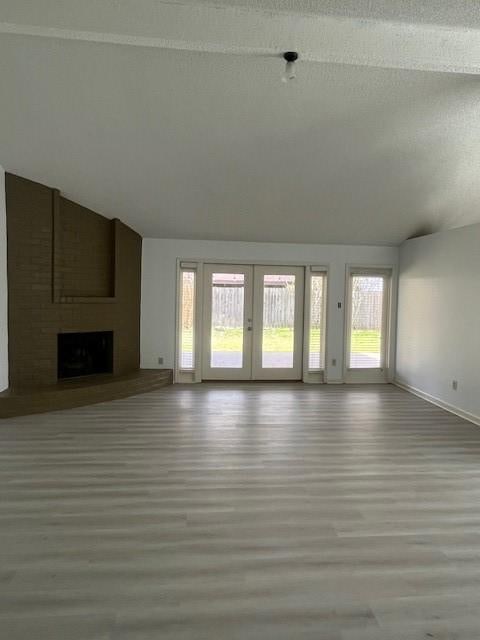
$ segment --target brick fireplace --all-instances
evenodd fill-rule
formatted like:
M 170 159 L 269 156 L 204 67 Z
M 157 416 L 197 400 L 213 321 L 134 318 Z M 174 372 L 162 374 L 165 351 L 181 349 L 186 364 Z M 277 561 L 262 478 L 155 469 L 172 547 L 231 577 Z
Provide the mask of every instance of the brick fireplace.
M 9 349 L 10 388 L 28 388 L 55 384 L 59 378 L 77 378 L 100 372 L 121 375 L 139 370 L 140 281 L 141 273 L 141 236 L 117 219 L 108 219 L 64 197 L 57 190 L 11 174 L 6 174 L 7 229 L 8 239 Z

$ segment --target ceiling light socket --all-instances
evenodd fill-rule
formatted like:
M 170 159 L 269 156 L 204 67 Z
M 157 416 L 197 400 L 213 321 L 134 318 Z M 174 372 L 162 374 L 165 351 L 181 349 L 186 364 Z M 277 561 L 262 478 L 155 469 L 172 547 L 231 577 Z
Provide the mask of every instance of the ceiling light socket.
M 283 54 L 283 58 L 284 58 L 286 62 L 293 62 L 297 61 L 299 56 L 297 51 L 288 51 Z
M 283 57 L 286 63 L 285 70 L 282 80 L 284 82 L 288 82 L 291 80 L 295 79 L 296 75 L 295 67 L 295 63 L 298 59 L 299 55 L 296 51 L 288 51 L 283 54 Z

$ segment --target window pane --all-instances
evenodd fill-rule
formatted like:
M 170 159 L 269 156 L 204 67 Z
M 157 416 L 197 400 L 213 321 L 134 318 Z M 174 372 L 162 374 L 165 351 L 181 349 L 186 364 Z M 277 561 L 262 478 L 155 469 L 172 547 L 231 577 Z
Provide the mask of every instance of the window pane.
M 188 370 L 194 369 L 195 365 L 194 353 L 195 291 L 195 281 L 196 273 L 192 271 L 182 271 L 181 288 L 181 341 L 180 368 Z
M 323 370 L 325 363 L 324 351 L 323 347 L 324 343 L 324 338 L 323 334 L 324 328 L 324 288 L 325 276 L 323 275 L 311 275 L 310 303 L 310 321 L 309 326 L 310 330 L 309 341 L 309 355 L 308 364 L 309 370 Z
M 263 304 L 262 368 L 293 368 L 294 354 L 295 286 L 295 275 L 265 275 L 263 285 L 264 289 Z
M 244 309 L 245 275 L 240 273 L 212 273 L 212 313 L 211 336 L 211 368 L 243 368 L 244 321 Z
M 367 368 L 378 368 L 382 367 L 381 350 L 383 323 L 383 312 L 384 278 L 377 276 L 352 276 L 350 363 L 349 367 L 354 369 Z

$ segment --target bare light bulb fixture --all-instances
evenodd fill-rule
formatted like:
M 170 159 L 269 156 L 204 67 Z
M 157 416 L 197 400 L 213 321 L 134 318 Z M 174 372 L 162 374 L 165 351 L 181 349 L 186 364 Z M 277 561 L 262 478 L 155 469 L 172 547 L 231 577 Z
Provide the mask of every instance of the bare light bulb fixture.
M 295 63 L 298 59 L 298 53 L 294 51 L 288 51 L 283 54 L 283 57 L 286 63 L 285 67 L 285 71 L 283 76 L 282 81 L 286 83 L 296 78 L 296 74 Z

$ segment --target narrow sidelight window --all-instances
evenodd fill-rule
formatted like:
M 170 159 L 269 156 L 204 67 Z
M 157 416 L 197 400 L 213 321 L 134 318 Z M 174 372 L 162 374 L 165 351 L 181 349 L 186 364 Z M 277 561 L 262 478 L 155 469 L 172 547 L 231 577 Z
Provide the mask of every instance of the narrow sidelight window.
M 181 275 L 181 281 L 180 330 L 180 370 L 193 370 L 195 367 L 195 307 L 196 285 L 196 272 L 191 270 L 182 270 Z
M 309 336 L 308 367 L 309 371 L 320 371 L 324 370 L 325 364 L 325 307 L 326 273 L 313 273 L 310 278 L 310 304 L 309 327 Z

